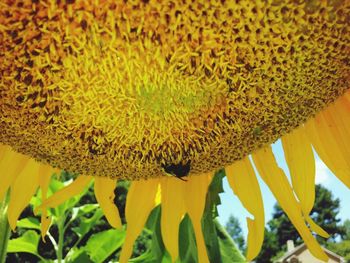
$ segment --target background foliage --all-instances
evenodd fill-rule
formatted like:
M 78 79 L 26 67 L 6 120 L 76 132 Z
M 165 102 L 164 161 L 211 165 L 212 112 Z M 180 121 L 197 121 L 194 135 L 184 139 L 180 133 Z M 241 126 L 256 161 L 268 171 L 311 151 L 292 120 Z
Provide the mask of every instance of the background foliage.
M 41 203 L 40 192 L 32 198 L 31 203 L 23 212 L 18 223 L 17 231 L 12 233 L 8 248 L 7 262 L 66 262 L 70 263 L 87 262 L 117 262 L 125 236 L 125 206 L 127 193 L 130 183 L 126 181 L 119 181 L 115 190 L 115 203 L 118 208 L 124 226 L 122 230 L 111 229 L 95 199 L 92 187 L 87 187 L 82 194 L 73 198 L 56 208 L 50 210 L 53 222 L 48 235 L 42 240 L 40 234 L 40 217 L 33 214 L 33 208 Z M 211 262 L 244 262 L 244 255 L 246 248 L 245 240 L 238 219 L 232 215 L 229 219 L 224 228 L 217 222 L 217 207 L 220 203 L 219 195 L 222 191 L 222 179 L 225 173 L 221 171 L 216 174 L 209 188 L 205 210 L 202 220 L 203 229 L 209 258 Z M 317 237 L 320 243 L 332 251 L 342 256 L 350 263 L 350 219 L 342 223 L 338 217 L 340 203 L 339 199 L 334 198 L 331 192 L 317 184 L 315 205 L 311 213 L 312 219 L 332 235 L 328 240 Z M 302 243 L 300 236 L 279 206 L 275 204 L 272 218 L 267 225 L 263 247 L 256 261 L 258 263 L 272 262 L 283 255 L 286 251 L 286 241 L 292 239 L 297 246 Z M 170 257 L 163 244 L 160 225 L 161 207 L 157 206 L 151 213 L 143 231 L 135 243 L 131 262 L 170 262 Z M 197 251 L 192 224 L 189 217 L 185 216 L 180 225 L 180 242 L 179 246 L 180 256 L 179 262 L 197 262 Z M 55 192 L 71 182 L 72 175 L 62 171 L 50 184 L 49 194 Z
M 125 236 L 125 206 L 127 193 L 130 183 L 126 181 L 119 181 L 115 190 L 115 203 L 118 208 L 123 224 L 123 229 L 112 229 L 107 222 L 100 207 L 96 203 L 92 187 L 88 187 L 81 195 L 73 197 L 68 201 L 54 209 L 49 210 L 53 221 L 47 236 L 42 240 L 40 234 L 40 217 L 33 214 L 33 208 L 41 203 L 40 192 L 32 198 L 31 203 L 22 214 L 18 223 L 17 231 L 13 233 L 9 242 L 6 262 L 62 262 L 75 263 L 82 262 L 86 263 L 93 262 L 117 262 Z M 219 193 L 223 192 L 222 185 L 223 171 L 219 171 L 210 186 L 207 196 L 207 202 L 202 221 L 204 235 L 207 246 L 207 251 L 211 262 L 244 262 L 244 258 L 224 228 L 217 222 L 217 207 L 220 203 Z M 143 231 L 135 243 L 131 262 L 161 262 L 165 263 L 170 262 L 170 257 L 164 246 L 161 236 L 160 220 L 161 214 L 161 206 L 157 206 L 151 213 Z M 197 262 L 197 251 L 192 224 L 189 217 L 185 216 L 180 225 L 180 242 L 179 246 L 180 262 Z M 54 176 L 49 187 L 49 194 L 52 194 L 71 182 L 73 176 L 63 171 L 60 175 Z

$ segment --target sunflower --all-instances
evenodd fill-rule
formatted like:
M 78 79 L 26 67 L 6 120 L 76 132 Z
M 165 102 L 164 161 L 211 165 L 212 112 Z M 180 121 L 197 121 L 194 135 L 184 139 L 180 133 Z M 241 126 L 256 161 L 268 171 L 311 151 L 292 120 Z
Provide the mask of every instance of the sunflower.
M 251 216 L 247 221 L 249 231 L 247 260 L 252 260 L 259 253 L 264 237 L 264 214 L 262 198 L 252 162 L 287 214 L 314 256 L 322 260 L 328 259 L 311 232 L 327 237 L 326 232 L 313 222 L 309 215 L 314 202 L 315 163 L 312 148 L 343 183 L 350 188 L 350 59 L 350 0 L 276 1 L 155 1 L 69 0 L 63 1 L 5 0 L 0 3 L 0 176 L 0 200 L 10 187 L 8 218 L 11 228 L 15 229 L 19 215 L 40 186 L 44 201 L 36 209 L 41 212 L 43 235 L 51 225 L 47 211 L 82 191 L 93 180 L 95 195 L 109 222 L 114 228 L 122 227 L 118 211 L 113 203 L 115 182 L 124 179 L 132 181 L 126 204 L 127 235 L 119 262 L 128 262 L 133 243 L 141 231 L 151 210 L 160 203 L 162 207 L 161 228 L 164 243 L 174 262 L 178 257 L 178 227 L 185 213 L 191 218 L 195 233 L 199 262 L 208 262 L 201 224 L 207 190 L 215 171 L 224 167 L 231 187 Z M 46 198 L 52 167 L 67 170 L 77 175 L 74 182 Z M 290 184 L 284 172 L 279 168 L 269 145 L 282 137 L 283 148 L 292 179 Z

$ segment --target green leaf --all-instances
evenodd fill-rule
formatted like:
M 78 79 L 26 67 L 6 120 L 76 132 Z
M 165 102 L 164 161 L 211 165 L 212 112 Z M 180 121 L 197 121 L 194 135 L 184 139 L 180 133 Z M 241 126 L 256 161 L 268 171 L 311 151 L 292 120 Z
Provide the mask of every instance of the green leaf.
M 34 230 L 27 230 L 21 237 L 14 239 L 9 240 L 7 251 L 9 253 L 22 252 L 26 252 L 35 255 L 39 257 L 39 255 L 37 249 L 40 237 Z
M 206 205 L 205 212 L 211 213 L 212 211 L 212 217 L 215 218 L 219 216 L 217 210 L 217 206 L 221 204 L 221 202 L 219 194 L 224 192 L 222 181 L 225 176 L 225 172 L 222 168 L 222 170 L 217 171 L 210 185 L 209 186 L 207 195 L 206 200 Z
M 78 226 L 71 229 L 80 237 L 83 236 L 88 233 L 93 226 L 100 220 L 103 215 L 103 213 L 101 209 L 100 208 L 96 210 L 93 216 L 89 218 L 82 216 L 78 219 L 80 219 L 80 222 Z
M 217 209 L 217 205 L 221 203 L 219 194 L 223 192 L 222 180 L 225 175 L 224 170 L 220 170 L 220 171 L 216 173 L 209 187 L 206 199 L 206 205 L 202 220 L 202 224 L 203 232 L 207 248 L 208 256 L 210 262 L 245 262 L 244 258 L 239 251 L 231 238 L 220 224 L 215 219 L 218 215 Z
M 84 249 L 87 253 L 93 262 L 103 262 L 107 258 L 114 252 L 121 247 L 124 242 L 125 236 L 125 230 L 111 229 L 99 233 L 92 236 L 88 241 Z
M 222 260 L 222 262 L 246 262 L 245 259 L 223 226 L 216 220 L 214 220 L 217 234 L 219 242 L 220 252 Z
M 161 206 L 160 205 L 153 209 L 151 214 L 148 219 L 146 224 L 146 228 L 147 228 L 153 232 L 152 239 L 152 245 L 151 250 L 154 256 L 154 260 L 159 260 L 155 262 L 159 262 L 164 256 L 166 250 L 163 242 L 161 229 L 160 228 L 160 219 L 162 212 Z
M 214 218 L 217 217 L 217 205 L 221 204 L 219 194 L 223 192 L 222 180 L 224 173 L 222 170 L 216 173 L 209 187 L 208 192 L 206 198 L 206 204 L 204 213 L 202 219 L 202 225 L 203 233 L 207 249 L 209 260 L 211 262 L 222 262 L 222 260 L 220 252 L 220 248 L 217 236 L 216 228 L 214 222 Z
M 161 262 L 162 263 L 172 263 L 171 257 L 169 253 L 165 250 L 165 254 L 164 252 Z M 176 262 L 178 263 L 178 261 Z
M 75 219 L 80 217 L 84 215 L 92 212 L 98 208 L 99 208 L 99 205 L 97 204 L 86 204 L 78 207 L 74 207 L 72 210 L 71 218 L 70 221 L 74 221 Z
M 181 262 L 198 262 L 198 256 L 196 243 L 194 231 L 192 223 L 188 215 L 186 215 L 183 219 L 180 225 L 180 235 L 179 250 L 179 254 Z
M 28 217 L 23 219 L 22 219 L 17 222 L 17 227 L 25 228 L 30 229 L 35 229 L 40 230 L 40 223 L 38 219 L 33 217 Z
M 66 261 L 69 263 L 93 263 L 93 262 L 90 258 L 86 251 L 82 249 L 77 249 L 73 252 L 70 251 L 71 254 L 68 260 Z
M 145 227 L 149 230 L 153 232 L 151 246 L 145 253 L 136 258 L 131 259 L 129 262 L 142 263 L 159 263 L 157 262 L 166 263 L 171 263 L 171 256 L 167 253 L 162 240 L 160 224 L 161 208 L 160 205 L 153 209 L 148 219 Z

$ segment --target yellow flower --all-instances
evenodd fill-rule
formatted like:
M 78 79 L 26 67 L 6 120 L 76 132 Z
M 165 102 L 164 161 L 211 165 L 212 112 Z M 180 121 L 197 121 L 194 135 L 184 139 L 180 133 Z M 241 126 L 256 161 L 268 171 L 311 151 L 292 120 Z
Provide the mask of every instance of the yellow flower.
M 130 256 L 133 243 L 143 227 L 150 211 L 158 204 L 162 205 L 161 225 L 164 243 L 174 261 L 178 256 L 178 226 L 184 214 L 188 213 L 194 226 L 200 262 L 208 262 L 201 227 L 201 217 L 204 209 L 206 192 L 214 171 L 224 166 L 230 185 L 252 216 L 246 220 L 249 228 L 247 259 L 252 260 L 261 249 L 264 233 L 264 212 L 259 186 L 249 157 L 250 153 L 260 175 L 270 188 L 313 254 L 324 261 L 327 257 L 312 235 L 311 230 L 323 236 L 328 235 L 308 217 L 314 202 L 315 167 L 312 146 L 327 165 L 344 184 L 350 187 L 350 92 L 350 5 L 350 1 L 277 1 L 180 1 L 115 1 L 101 0 L 39 1 L 25 0 L 16 2 L 4 0 L 0 4 L 0 141 L 3 145 L 0 149 L 0 200 L 11 187 L 8 216 L 11 227 L 15 229 L 17 218 L 39 186 L 45 199 L 38 209 L 42 211 L 42 233 L 46 232 L 50 224 L 46 210 L 77 194 L 94 179 L 95 195 L 111 225 L 118 228 L 121 224 L 117 209 L 112 202 L 116 180 L 125 179 L 133 180 L 126 203 L 127 237 L 119 261 L 126 262 Z M 46 199 L 51 166 L 80 174 L 73 183 Z M 269 145 L 281 137 L 292 180 L 292 186 L 278 166 Z M 186 176 L 186 181 L 179 180 L 176 176 Z

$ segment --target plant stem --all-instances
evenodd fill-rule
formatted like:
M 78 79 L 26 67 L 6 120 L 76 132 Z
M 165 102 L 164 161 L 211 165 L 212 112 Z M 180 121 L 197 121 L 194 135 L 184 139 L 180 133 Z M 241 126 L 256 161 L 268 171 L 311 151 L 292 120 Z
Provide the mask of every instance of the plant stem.
M 51 235 L 49 231 L 48 230 L 47 235 L 49 238 L 54 248 L 54 249 L 56 252 L 56 254 L 58 250 L 58 246 L 56 241 L 52 235 Z
M 58 241 L 57 258 L 58 263 L 62 263 L 63 257 L 63 253 L 64 237 L 65 228 L 64 230 L 64 224 L 66 220 L 66 217 L 64 216 L 62 216 L 58 223 L 58 233 L 59 237 Z
M 6 260 L 7 251 L 7 247 L 8 241 L 10 237 L 10 227 L 8 221 L 7 214 L 7 210 L 9 198 L 9 192 L 7 192 L 5 196 L 1 202 L 0 203 L 0 263 L 4 263 Z

